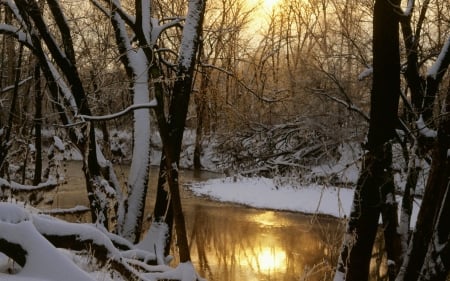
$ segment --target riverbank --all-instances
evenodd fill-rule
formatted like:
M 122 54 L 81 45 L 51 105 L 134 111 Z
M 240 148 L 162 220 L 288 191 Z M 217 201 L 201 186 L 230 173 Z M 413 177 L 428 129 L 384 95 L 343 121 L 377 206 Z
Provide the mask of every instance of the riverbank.
M 205 196 L 213 200 L 236 203 L 255 208 L 297 212 L 332 216 L 338 218 L 348 217 L 350 211 L 353 198 L 354 190 L 350 188 L 312 184 L 301 186 L 290 184 L 280 184 L 277 180 L 260 177 L 228 177 L 217 179 L 212 179 L 202 182 L 192 183 L 187 186 L 196 196 Z M 421 200 L 416 199 L 411 220 L 411 226 L 415 225 Z M 401 198 L 397 197 L 397 202 L 400 202 Z

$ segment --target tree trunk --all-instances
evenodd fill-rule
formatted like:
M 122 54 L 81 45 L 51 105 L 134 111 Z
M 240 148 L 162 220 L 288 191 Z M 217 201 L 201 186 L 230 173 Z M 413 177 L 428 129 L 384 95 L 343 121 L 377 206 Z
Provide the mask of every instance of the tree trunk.
M 41 89 L 40 76 L 40 67 L 38 62 L 34 69 L 34 79 L 35 83 L 34 87 L 35 91 L 35 116 L 34 120 L 35 126 L 35 150 L 36 148 L 35 157 L 35 169 L 34 174 L 33 185 L 37 185 L 41 182 L 42 174 L 42 136 L 41 132 L 42 126 L 42 98 L 43 98 Z
M 448 241 L 448 235 L 450 230 L 448 229 L 449 203 L 448 193 L 450 170 L 450 165 L 448 157 L 448 150 L 450 147 L 450 119 L 447 114 L 443 114 L 440 121 L 438 131 L 438 136 L 433 149 L 432 163 L 416 224 L 407 254 L 399 275 L 396 281 L 408 281 L 419 280 L 421 278 L 421 267 L 424 274 L 430 275 L 434 271 L 436 279 L 428 279 L 431 280 L 441 280 L 437 277 L 442 276 L 443 272 L 448 272 L 449 265 L 448 247 L 435 247 L 444 241 Z M 449 97 L 450 93 L 447 94 L 445 112 L 450 112 Z M 442 262 L 443 267 L 439 268 L 434 268 Z M 439 261 L 438 257 L 444 260 Z
M 160 134 L 163 144 L 163 151 L 164 155 L 162 160 L 165 160 L 165 170 L 167 182 L 169 186 L 171 202 L 180 257 L 180 262 L 186 262 L 191 260 L 186 231 L 185 223 L 180 196 L 178 166 L 181 150 L 182 139 L 188 110 L 190 96 L 192 91 L 193 75 L 199 43 L 205 8 L 205 1 L 201 0 L 189 2 L 188 13 L 183 33 L 177 72 L 177 78 L 171 91 L 172 97 L 169 107 L 167 122 L 164 113 L 163 104 L 159 103 L 156 112 Z M 163 96 L 157 96 L 158 101 L 163 101 Z M 191 33 L 193 29 L 196 33 Z
M 207 89 L 209 85 L 210 79 L 210 71 L 208 71 L 206 67 L 201 67 L 201 76 L 200 87 L 198 91 L 194 96 L 195 103 L 196 107 L 196 122 L 197 120 L 196 129 L 196 134 L 195 143 L 194 156 L 193 163 L 195 171 L 201 171 L 201 162 L 202 146 L 204 126 L 204 121 L 206 108 L 207 98 Z M 199 53 L 202 58 L 204 57 L 203 43 L 200 43 L 199 49 Z
M 390 141 L 395 137 L 395 127 L 397 123 L 397 114 L 400 91 L 400 62 L 398 24 L 398 16 L 394 10 L 394 5 L 398 5 L 399 1 L 376 0 L 374 8 L 373 39 L 373 81 L 371 97 L 371 108 L 367 147 L 368 151 L 365 156 L 363 167 L 357 183 L 351 212 L 334 280 L 359 281 L 368 280 L 371 255 L 374 241 L 378 227 L 378 222 L 381 211 L 383 210 L 383 224 L 387 227 L 385 233 L 385 240 L 395 239 L 392 245 L 388 243 L 388 257 L 397 263 L 397 253 L 393 250 L 398 248 L 395 244 L 399 241 L 396 233 L 397 223 L 393 217 L 396 209 L 395 197 L 393 193 L 392 156 Z
M 166 160 L 163 152 L 161 159 L 158 176 L 157 188 L 156 195 L 155 204 L 153 214 L 154 218 L 156 222 L 165 222 L 168 226 L 168 236 L 166 242 L 164 246 L 165 250 L 165 256 L 169 255 L 170 251 L 172 235 L 173 223 L 173 210 L 169 191 L 166 187 L 167 184 L 166 175 L 167 177 Z

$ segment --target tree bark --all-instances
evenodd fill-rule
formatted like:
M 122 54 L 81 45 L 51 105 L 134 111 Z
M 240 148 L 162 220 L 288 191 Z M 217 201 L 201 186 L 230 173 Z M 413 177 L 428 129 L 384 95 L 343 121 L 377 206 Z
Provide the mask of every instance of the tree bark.
M 156 113 L 157 116 L 160 134 L 163 142 L 164 155 L 167 177 L 169 188 L 178 246 L 180 254 L 180 262 L 186 262 L 191 260 L 186 231 L 185 223 L 180 196 L 178 166 L 184 129 L 189 103 L 190 96 L 192 91 L 193 75 L 199 43 L 205 8 L 205 1 L 201 0 L 189 2 L 188 13 L 182 39 L 180 54 L 177 70 L 177 78 L 171 91 L 172 97 L 169 107 L 169 114 L 166 122 L 163 112 L 163 108 L 159 105 Z M 191 29 L 195 30 L 195 34 L 189 33 Z M 162 100 L 161 96 L 158 100 Z
M 450 147 L 450 119 L 447 114 L 443 114 L 438 130 L 438 136 L 433 149 L 431 170 L 430 170 L 416 224 L 407 254 L 399 275 L 396 280 L 401 281 L 419 280 L 421 278 L 421 268 L 424 273 L 429 272 L 430 266 L 430 259 L 437 259 L 439 255 L 433 246 L 437 240 L 440 244 L 443 240 L 448 241 L 448 228 L 447 223 L 449 209 L 448 194 L 450 170 L 450 165 L 448 157 L 448 150 Z M 445 112 L 450 112 L 449 96 L 447 96 Z M 443 258 L 447 257 L 447 264 L 449 260 L 443 248 Z M 448 264 L 444 267 L 448 274 Z M 442 270 L 435 271 L 442 273 Z M 430 252 L 426 258 L 428 250 Z
M 395 137 L 395 130 L 397 122 L 397 115 L 400 92 L 400 63 L 398 26 L 399 21 L 398 16 L 394 10 L 394 5 L 398 5 L 400 1 L 377 0 L 374 7 L 373 32 L 373 82 L 371 96 L 371 106 L 367 150 L 364 160 L 363 167 L 357 183 L 350 216 L 336 273 L 335 280 L 358 281 L 368 280 L 371 256 L 374 240 L 377 232 L 380 213 L 383 212 L 383 223 L 385 227 L 385 240 L 389 241 L 387 250 L 389 258 L 398 263 L 396 245 L 399 237 L 396 233 L 396 228 L 399 223 L 395 221 L 396 213 L 396 206 L 395 197 L 393 193 L 392 154 L 390 141 Z
M 36 148 L 35 157 L 35 165 L 34 174 L 33 185 L 37 185 L 41 182 L 42 174 L 42 132 L 41 134 L 42 126 L 42 100 L 43 96 L 42 95 L 40 79 L 41 79 L 40 74 L 40 67 L 38 62 L 34 69 L 34 79 L 35 83 L 34 87 L 35 91 L 35 116 L 34 120 L 35 128 L 35 150 Z

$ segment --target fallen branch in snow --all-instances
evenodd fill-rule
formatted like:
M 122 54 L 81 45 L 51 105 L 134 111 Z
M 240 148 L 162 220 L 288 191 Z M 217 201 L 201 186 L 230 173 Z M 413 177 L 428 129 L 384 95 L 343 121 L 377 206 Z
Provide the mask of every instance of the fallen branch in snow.
M 127 240 L 109 232 L 101 227 L 90 224 L 70 223 L 45 215 L 32 213 L 20 205 L 0 202 L 0 253 L 4 253 L 22 267 L 14 276 L 32 276 L 51 281 L 68 280 L 68 281 L 93 280 L 71 260 L 64 258 L 58 248 L 84 252 L 94 257 L 99 268 L 108 265 L 108 271 L 120 274 L 124 280 L 138 280 L 142 281 L 159 280 L 169 278 L 173 280 L 202 280 L 195 271 L 191 263 L 183 263 L 174 269 L 164 264 L 151 265 L 157 263 L 155 249 L 146 250 L 145 245 L 134 245 Z M 148 239 L 159 244 L 158 238 L 165 238 L 166 225 L 157 224 L 153 232 L 158 234 L 155 240 L 148 237 L 142 241 L 150 246 L 155 245 L 146 243 Z M 0 271 L 0 279 L 5 273 Z

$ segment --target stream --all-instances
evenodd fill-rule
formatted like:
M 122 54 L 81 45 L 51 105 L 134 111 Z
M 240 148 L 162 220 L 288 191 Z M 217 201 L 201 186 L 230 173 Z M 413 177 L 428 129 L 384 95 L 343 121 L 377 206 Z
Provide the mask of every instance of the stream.
M 195 196 L 184 186 L 181 194 L 192 258 L 194 265 L 202 277 L 210 281 L 228 281 L 245 280 L 249 281 L 302 280 L 332 280 L 333 267 L 336 263 L 344 226 L 336 219 L 290 212 L 256 209 L 230 203 L 223 203 Z M 67 182 L 58 188 L 51 208 L 69 208 L 78 205 L 88 205 L 83 175 L 80 162 L 70 161 L 65 163 L 65 178 Z M 180 171 L 180 180 L 184 183 L 201 181 L 222 176 L 214 173 L 206 172 L 196 174 L 192 171 Z M 146 205 L 148 218 L 154 204 L 154 190 L 156 186 L 157 169 L 152 168 L 149 192 Z M 124 166 L 116 169 L 118 177 L 126 179 L 128 167 Z M 144 229 L 148 228 L 149 222 L 145 221 Z M 177 253 L 172 251 L 173 255 L 177 257 Z

